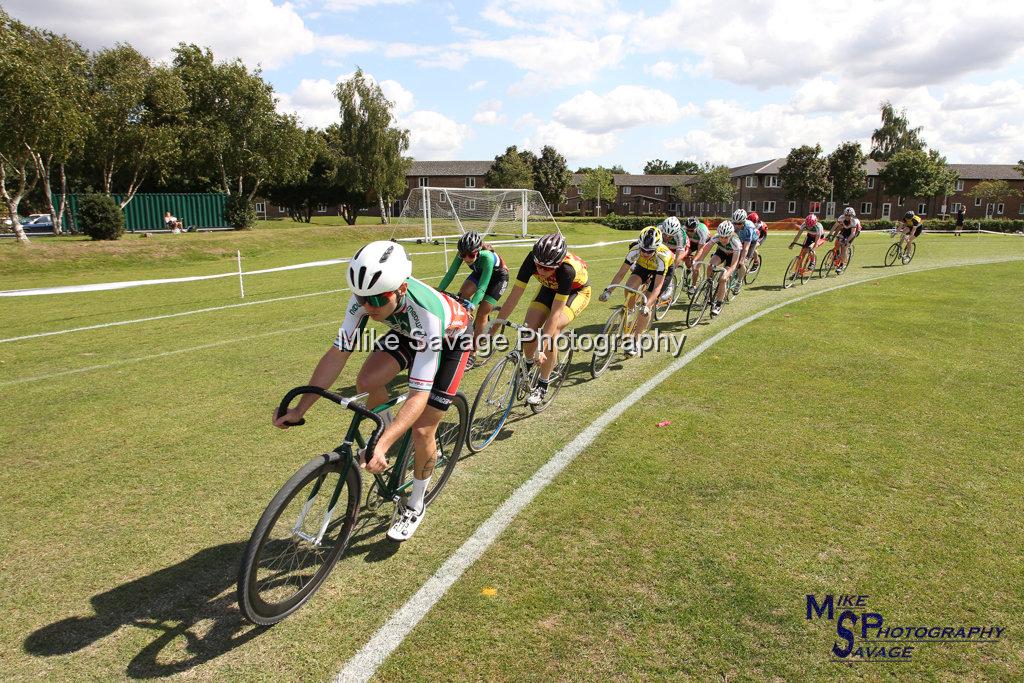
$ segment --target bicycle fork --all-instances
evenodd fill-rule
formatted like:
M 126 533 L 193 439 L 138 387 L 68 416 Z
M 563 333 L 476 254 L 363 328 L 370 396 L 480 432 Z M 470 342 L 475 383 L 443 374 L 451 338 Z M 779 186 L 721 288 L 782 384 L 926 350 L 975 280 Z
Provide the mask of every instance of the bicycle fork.
M 342 474 L 333 492 L 327 509 L 325 513 L 318 532 L 315 536 L 303 531 L 306 519 L 320 491 L 322 485 L 327 475 L 325 474 L 320 477 L 307 498 L 292 530 L 292 535 L 311 544 L 315 547 L 319 546 L 331 522 L 339 499 L 343 484 L 347 477 L 347 468 L 351 466 L 351 462 L 347 462 L 343 469 Z

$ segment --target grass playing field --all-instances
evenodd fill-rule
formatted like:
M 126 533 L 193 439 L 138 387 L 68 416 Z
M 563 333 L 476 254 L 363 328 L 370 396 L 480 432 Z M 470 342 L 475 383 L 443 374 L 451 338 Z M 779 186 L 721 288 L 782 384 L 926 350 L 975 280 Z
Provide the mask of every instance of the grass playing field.
M 378 672 L 382 680 L 500 679 L 825 678 L 898 674 L 918 679 L 1018 679 L 1024 676 L 1021 641 L 1024 562 L 1021 552 L 1022 321 L 1018 286 L 1024 263 L 965 264 L 1024 257 L 1024 240 L 1007 236 L 924 235 L 912 265 L 880 268 L 888 237 L 864 234 L 853 266 L 842 277 L 779 290 L 789 236 L 771 234 L 761 277 L 713 322 L 690 331 L 686 350 L 758 310 L 838 284 L 861 282 L 775 310 L 717 342 L 626 411 L 544 490 L 413 631 Z M 0 594 L 0 670 L 6 679 L 121 679 L 180 675 L 203 680 L 317 680 L 330 678 L 517 487 L 606 409 L 674 360 L 658 354 L 620 364 L 591 381 L 583 356 L 552 409 L 535 418 L 516 410 L 499 442 L 461 463 L 414 539 L 400 548 L 377 534 L 362 534 L 314 599 L 296 615 L 268 631 L 241 622 L 233 597 L 238 560 L 254 523 L 274 492 L 308 458 L 336 446 L 344 417 L 325 404 L 313 408 L 307 427 L 281 432 L 268 426 L 271 410 L 286 389 L 302 383 L 335 334 L 345 299 L 342 265 L 247 277 L 244 302 L 232 278 L 103 292 L 0 300 L 0 339 L 59 333 L 0 343 L 0 516 Z M 28 249 L 0 242 L 1 289 L 230 272 L 239 248 L 247 270 L 348 256 L 378 228 L 280 225 L 243 234 L 165 235 L 108 245 L 38 240 Z M 831 663 L 835 624 L 805 620 L 805 593 L 866 593 L 893 624 L 1000 624 L 1009 630 L 997 644 L 922 644 L 910 662 L 894 664 Z M 624 246 L 580 250 L 601 287 L 618 267 Z M 571 245 L 624 238 L 624 234 L 591 224 L 566 226 Z M 611 308 L 594 298 L 576 328 L 600 329 Z M 417 276 L 440 278 L 444 254 L 414 257 Z M 664 332 L 684 333 L 678 308 L 661 325 Z M 176 314 L 182 315 L 75 332 L 69 329 Z M 462 388 L 471 399 L 482 377 L 470 372 Z M 505 260 L 516 265 L 526 250 L 506 247 Z M 339 384 L 351 386 L 354 366 Z

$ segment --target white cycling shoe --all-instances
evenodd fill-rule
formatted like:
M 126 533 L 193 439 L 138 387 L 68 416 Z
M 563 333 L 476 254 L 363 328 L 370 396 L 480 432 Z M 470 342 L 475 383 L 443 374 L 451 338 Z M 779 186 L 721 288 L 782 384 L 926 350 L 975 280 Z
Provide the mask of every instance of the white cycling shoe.
M 533 391 L 526 399 L 527 405 L 536 406 L 542 404 L 546 396 L 546 391 L 537 386 Z
M 402 542 L 408 540 L 413 535 L 420 524 L 425 514 L 425 509 L 420 512 L 415 511 L 408 507 L 403 502 L 396 510 L 396 515 L 392 525 L 387 534 L 388 538 L 395 541 Z

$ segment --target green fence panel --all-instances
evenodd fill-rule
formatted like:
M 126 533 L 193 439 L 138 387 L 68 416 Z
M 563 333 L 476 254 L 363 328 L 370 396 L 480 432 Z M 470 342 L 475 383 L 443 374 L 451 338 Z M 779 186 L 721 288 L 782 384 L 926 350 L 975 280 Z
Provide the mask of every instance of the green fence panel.
M 220 193 L 138 193 L 124 208 L 126 228 L 130 232 L 164 229 L 164 213 L 169 211 L 182 222 L 183 226 L 195 226 L 199 228 L 218 228 L 229 227 L 224 217 L 227 195 Z M 67 213 L 64 218 L 63 226 L 68 229 L 70 225 L 78 226 L 78 205 L 79 195 L 68 194 Z M 61 194 L 53 194 L 53 200 L 56 206 L 60 202 Z M 123 195 L 112 194 L 112 198 L 119 203 L 123 200 Z

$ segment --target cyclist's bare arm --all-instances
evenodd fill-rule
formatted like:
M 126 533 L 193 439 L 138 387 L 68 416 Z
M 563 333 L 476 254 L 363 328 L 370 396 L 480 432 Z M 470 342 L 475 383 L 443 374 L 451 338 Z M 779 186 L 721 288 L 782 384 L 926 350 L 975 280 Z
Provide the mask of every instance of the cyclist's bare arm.
M 625 273 L 629 268 L 629 264 L 624 262 L 613 277 L 609 284 L 609 287 L 618 284 L 621 280 Z
M 665 274 L 657 274 L 655 277 L 655 282 L 652 291 L 647 294 L 646 299 L 646 304 L 648 308 L 654 308 L 664 285 L 666 277 Z

